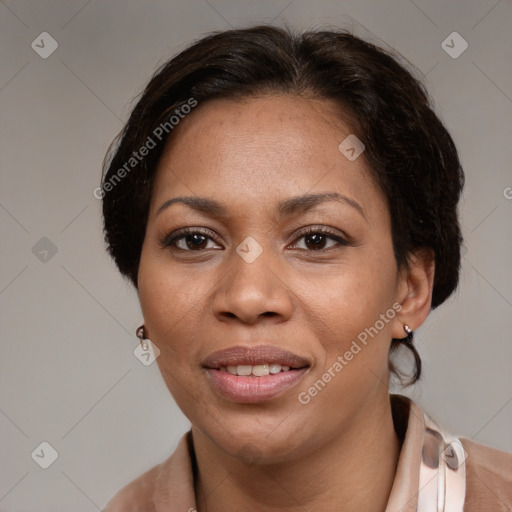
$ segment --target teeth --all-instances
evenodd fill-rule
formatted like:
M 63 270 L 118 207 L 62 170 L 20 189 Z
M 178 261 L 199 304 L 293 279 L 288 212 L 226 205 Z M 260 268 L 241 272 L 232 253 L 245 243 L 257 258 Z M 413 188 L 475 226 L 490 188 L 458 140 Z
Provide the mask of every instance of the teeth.
M 272 363 L 273 364 L 246 365 L 230 366 L 224 367 L 220 367 L 219 370 L 233 375 L 244 376 L 254 376 L 259 377 L 266 376 L 270 374 L 276 374 L 282 371 L 290 371 L 290 366 L 283 365 Z
M 268 364 L 265 364 L 261 365 L 256 365 L 252 367 L 252 375 L 254 375 L 258 377 L 264 376 L 269 374 L 269 366 Z
M 237 368 L 237 374 L 240 376 L 247 376 L 251 375 L 252 367 L 251 365 L 238 365 Z
M 282 367 L 280 364 L 271 364 L 269 368 L 270 373 L 273 374 L 279 373 L 281 371 Z

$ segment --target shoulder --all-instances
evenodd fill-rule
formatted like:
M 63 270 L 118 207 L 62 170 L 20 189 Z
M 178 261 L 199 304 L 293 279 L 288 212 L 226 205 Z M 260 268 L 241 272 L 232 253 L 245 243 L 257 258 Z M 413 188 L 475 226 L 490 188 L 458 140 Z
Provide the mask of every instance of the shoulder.
M 107 504 L 103 512 L 160 512 L 164 510 L 167 512 L 193 509 L 195 504 L 193 463 L 195 459 L 191 434 L 190 430 L 182 436 L 175 450 L 166 460 L 147 471 L 120 489 Z
M 462 438 L 460 440 L 466 452 L 466 500 L 464 510 L 468 512 L 485 510 L 502 511 L 510 511 L 512 507 L 512 454 L 507 453 L 472 441 L 468 439 Z
M 111 499 L 107 504 L 103 512 L 153 512 L 155 509 L 154 499 L 155 487 L 161 472 L 161 464 L 159 464 L 132 481 L 119 490 Z

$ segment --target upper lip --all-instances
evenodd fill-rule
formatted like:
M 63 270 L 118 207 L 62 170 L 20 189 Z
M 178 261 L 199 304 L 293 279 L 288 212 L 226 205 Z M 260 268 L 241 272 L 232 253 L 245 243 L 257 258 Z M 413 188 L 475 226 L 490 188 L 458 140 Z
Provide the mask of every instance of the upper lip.
M 304 358 L 278 347 L 269 345 L 261 345 L 251 347 L 237 346 L 217 351 L 209 355 L 203 362 L 204 367 L 212 369 L 218 369 L 221 367 L 243 365 L 276 364 L 293 368 L 301 368 L 309 365 L 308 361 Z

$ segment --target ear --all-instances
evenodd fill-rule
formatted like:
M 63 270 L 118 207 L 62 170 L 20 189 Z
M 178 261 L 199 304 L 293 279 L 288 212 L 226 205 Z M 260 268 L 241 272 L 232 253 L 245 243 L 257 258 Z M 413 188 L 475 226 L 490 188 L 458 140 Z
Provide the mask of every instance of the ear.
M 400 272 L 398 278 L 396 300 L 401 306 L 392 329 L 392 336 L 399 339 L 407 336 L 402 325 L 407 324 L 413 331 L 423 324 L 431 308 L 431 304 L 435 269 L 435 257 L 432 250 L 424 248 L 420 248 L 409 255 L 408 262 L 408 267 L 404 267 Z

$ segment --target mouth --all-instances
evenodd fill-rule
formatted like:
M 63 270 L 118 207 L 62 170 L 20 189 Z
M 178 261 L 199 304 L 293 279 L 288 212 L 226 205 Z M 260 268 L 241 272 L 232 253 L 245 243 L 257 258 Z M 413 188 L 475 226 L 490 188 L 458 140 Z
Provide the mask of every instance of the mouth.
M 256 403 L 272 399 L 282 394 L 298 383 L 307 371 L 310 365 L 306 359 L 297 355 L 277 347 L 266 345 L 261 345 L 254 347 L 245 347 L 239 346 L 213 353 L 203 362 L 203 366 L 215 391 L 231 401 L 242 403 Z

